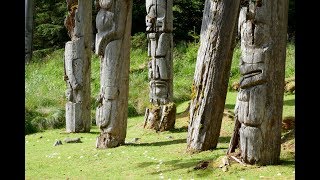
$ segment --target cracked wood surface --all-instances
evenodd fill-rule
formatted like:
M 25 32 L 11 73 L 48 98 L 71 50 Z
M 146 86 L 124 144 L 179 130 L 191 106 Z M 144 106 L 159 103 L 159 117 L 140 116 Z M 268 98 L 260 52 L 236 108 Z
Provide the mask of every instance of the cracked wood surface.
M 200 46 L 198 53 L 192 89 L 192 97 L 190 107 L 190 120 L 188 128 L 187 146 L 187 150 L 192 152 L 197 151 L 203 151 L 216 148 L 220 132 L 228 83 L 233 51 L 235 45 L 236 25 L 238 14 L 240 0 L 222 0 L 218 1 L 206 0 L 205 4 L 200 37 Z

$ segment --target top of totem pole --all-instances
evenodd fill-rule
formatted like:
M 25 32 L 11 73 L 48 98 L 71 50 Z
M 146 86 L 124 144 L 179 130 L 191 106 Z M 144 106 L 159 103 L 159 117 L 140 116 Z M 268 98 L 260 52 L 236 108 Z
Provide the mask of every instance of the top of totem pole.
M 172 4 L 172 0 L 146 0 L 146 9 L 147 13 L 145 21 L 146 21 L 146 30 L 148 33 L 155 32 L 172 32 L 173 28 L 173 23 L 172 18 L 173 20 Z

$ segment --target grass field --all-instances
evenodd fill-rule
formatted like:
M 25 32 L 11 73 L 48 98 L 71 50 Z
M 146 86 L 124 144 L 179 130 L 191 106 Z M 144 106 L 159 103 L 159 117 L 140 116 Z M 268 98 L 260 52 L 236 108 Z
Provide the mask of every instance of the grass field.
M 237 179 L 295 179 L 295 137 L 294 130 L 282 131 L 281 160 L 280 165 L 261 166 L 249 165 L 245 166 L 233 161 L 226 171 L 219 166 L 226 153 L 234 125 L 233 119 L 224 117 L 222 123 L 219 142 L 215 150 L 202 152 L 197 154 L 186 154 L 186 142 L 188 122 L 188 114 L 186 110 L 190 98 L 193 75 L 196 59 L 198 44 L 188 44 L 182 43 L 176 45 L 174 49 L 173 69 L 174 73 L 174 101 L 177 105 L 177 118 L 174 130 L 159 133 L 143 128 L 145 107 L 149 104 L 147 96 L 140 95 L 149 93 L 146 63 L 148 62 L 146 51 L 142 49 L 131 49 L 129 95 L 129 115 L 127 129 L 126 144 L 117 148 L 107 149 L 95 149 L 95 141 L 100 131 L 93 123 L 91 133 L 65 133 L 65 116 L 64 107 L 66 102 L 65 95 L 66 85 L 63 79 L 63 49 L 55 51 L 26 65 L 25 72 L 25 108 L 26 112 L 25 127 L 28 132 L 25 136 L 25 179 L 72 179 L 76 180 L 83 179 L 159 179 Z M 92 113 L 92 119 L 95 123 L 95 100 L 99 90 L 99 58 L 93 54 L 91 67 Z M 295 77 L 295 63 L 294 56 L 296 47 L 292 44 L 288 44 L 287 48 L 286 71 L 286 78 Z M 295 117 L 295 94 L 286 93 L 284 97 L 283 117 Z M 234 51 L 229 84 L 239 80 L 240 75 L 238 66 L 240 55 L 240 50 L 238 45 Z M 226 110 L 233 111 L 237 92 L 228 90 L 225 106 Z M 62 140 L 68 137 L 77 137 L 81 138 L 82 143 L 66 143 Z M 206 160 L 210 163 L 206 169 L 194 170 L 198 163 Z M 56 140 L 61 140 L 63 144 L 58 146 L 53 146 Z
M 95 140 L 99 133 L 97 127 L 93 126 L 90 133 L 77 133 L 66 134 L 64 128 L 51 130 L 47 130 L 43 132 L 26 135 L 25 139 L 26 167 L 25 175 L 26 179 L 137 179 L 248 179 L 294 179 L 295 163 L 294 137 L 282 143 L 281 157 L 281 164 L 269 166 L 257 166 L 253 165 L 243 166 L 237 163 L 233 162 L 226 172 L 222 171 L 219 167 L 221 160 L 225 155 L 231 135 L 234 123 L 232 119 L 224 118 L 223 121 L 218 145 L 216 149 L 211 151 L 206 151 L 193 155 L 186 153 L 187 121 L 187 112 L 184 111 L 188 105 L 187 101 L 177 107 L 177 117 L 175 129 L 171 131 L 157 133 L 151 130 L 143 129 L 143 116 L 134 117 L 128 119 L 127 134 L 126 140 L 127 144 L 116 148 L 108 149 L 95 149 Z M 285 95 L 284 114 L 287 116 L 294 116 L 294 107 L 291 102 L 294 101 L 294 95 Z M 236 92 L 229 92 L 227 96 L 226 107 L 233 108 L 235 103 Z M 207 169 L 194 170 L 194 168 L 200 161 L 209 161 L 210 163 Z M 81 138 L 82 143 L 64 143 L 63 140 L 68 137 L 77 137 Z M 61 140 L 63 144 L 58 146 L 52 146 L 56 140 Z M 284 136 L 291 132 L 282 132 Z M 135 138 L 140 138 L 137 142 L 134 141 Z

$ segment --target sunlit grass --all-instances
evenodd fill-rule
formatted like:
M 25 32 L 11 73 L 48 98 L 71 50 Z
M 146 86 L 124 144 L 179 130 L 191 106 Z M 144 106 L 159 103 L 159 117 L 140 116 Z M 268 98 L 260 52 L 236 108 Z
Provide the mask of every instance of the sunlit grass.
M 262 178 L 277 179 L 294 179 L 294 155 L 288 150 L 282 149 L 281 156 L 281 164 L 268 166 L 249 166 L 245 167 L 236 163 L 232 163 L 227 172 L 223 172 L 219 167 L 222 157 L 225 156 L 232 133 L 234 122 L 229 119 L 223 119 L 221 131 L 218 145 L 216 149 L 211 151 L 206 151 L 196 154 L 190 154 L 186 152 L 186 143 L 188 120 L 188 113 L 183 113 L 189 102 L 185 102 L 177 107 L 178 116 L 174 130 L 157 133 L 154 130 L 143 129 L 143 116 L 136 117 L 128 119 L 127 133 L 126 140 L 127 144 L 116 148 L 106 149 L 95 149 L 95 140 L 100 131 L 94 125 L 89 133 L 68 134 L 64 133 L 65 129 L 46 130 L 45 132 L 32 134 L 25 137 L 25 146 L 26 168 L 25 175 L 26 179 L 131 179 L 234 179 L 258 179 Z M 204 160 L 211 162 L 206 170 L 195 170 L 194 168 L 199 162 Z M 68 137 L 80 137 L 82 143 L 67 144 L 62 141 Z M 234 92 L 227 96 L 227 101 L 234 101 Z M 52 146 L 56 140 L 61 140 L 64 144 L 57 146 Z M 136 142 L 132 141 L 135 138 L 141 138 Z

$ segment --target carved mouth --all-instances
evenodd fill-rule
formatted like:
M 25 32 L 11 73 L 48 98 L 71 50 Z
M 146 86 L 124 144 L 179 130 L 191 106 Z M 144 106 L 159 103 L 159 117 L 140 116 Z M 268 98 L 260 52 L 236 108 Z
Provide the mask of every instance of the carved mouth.
M 244 74 L 243 73 L 243 78 L 248 78 L 254 76 L 255 76 L 262 73 L 262 70 L 256 70 L 248 72 Z
M 240 88 L 245 89 L 254 86 L 262 84 L 266 82 L 265 75 L 262 70 L 258 69 L 260 70 L 256 70 L 248 72 L 244 74 L 243 75 L 240 82 Z

